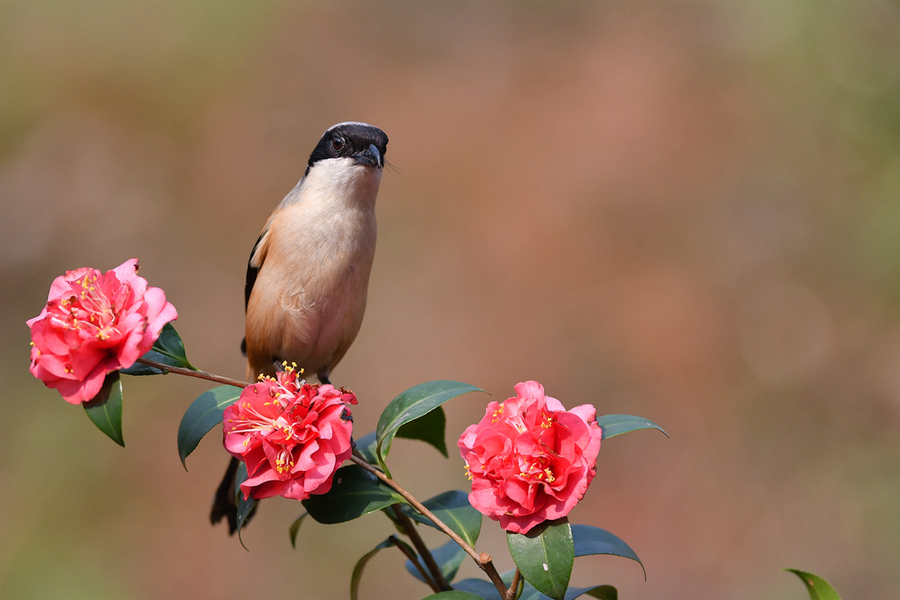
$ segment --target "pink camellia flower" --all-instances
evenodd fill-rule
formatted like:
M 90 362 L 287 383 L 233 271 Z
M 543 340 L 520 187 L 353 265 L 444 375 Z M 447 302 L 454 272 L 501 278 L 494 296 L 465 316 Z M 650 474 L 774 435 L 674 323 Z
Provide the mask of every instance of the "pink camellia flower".
M 498 521 L 505 531 L 523 534 L 542 522 L 565 517 L 581 499 L 594 476 L 602 432 L 596 421 L 596 411 L 592 405 L 582 405 L 567 411 L 559 401 L 544 394 L 544 387 L 534 380 L 515 385 L 517 395 L 502 403 L 490 402 L 483 420 L 465 430 L 458 442 L 473 487 L 468 499 L 472 506 L 487 516 Z
M 32 343 L 30 371 L 50 388 L 56 388 L 67 402 L 78 404 L 91 400 L 98 394 L 108 373 L 132 366 L 139 357 L 152 348 L 165 324 L 177 318 L 176 308 L 167 301 L 162 289 L 148 286 L 148 282 L 137 274 L 139 267 L 137 259 L 131 259 L 104 274 L 93 268 L 81 268 L 56 278 L 51 285 L 47 304 L 38 316 L 26 322 L 31 330 Z
M 224 445 L 227 451 L 246 464 L 248 477 L 240 486 L 245 498 L 260 499 L 278 495 L 303 501 L 312 494 L 324 494 L 331 489 L 334 472 L 351 454 L 352 422 L 347 404 L 357 404 L 354 393 L 329 385 L 307 384 L 291 366 L 274 377 L 266 377 L 244 389 L 236 403 L 226 408 L 223 415 Z

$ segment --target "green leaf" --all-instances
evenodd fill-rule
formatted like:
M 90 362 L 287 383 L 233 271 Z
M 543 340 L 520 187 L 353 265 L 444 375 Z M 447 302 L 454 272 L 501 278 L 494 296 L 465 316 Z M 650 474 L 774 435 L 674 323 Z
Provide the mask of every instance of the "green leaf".
M 555 600 L 564 600 L 574 561 L 574 545 L 571 527 L 566 518 L 543 523 L 535 527 L 526 534 L 508 533 L 507 540 L 512 557 L 525 579 L 539 591 Z
M 186 469 L 185 460 L 197 446 L 202 438 L 214 427 L 222 424 L 225 409 L 236 402 L 240 396 L 242 389 L 233 386 L 223 385 L 212 389 L 202 394 L 189 406 L 180 423 L 177 435 L 178 452 L 183 465 Z
M 455 590 L 468 592 L 483 600 L 499 600 L 500 598 L 498 591 L 492 582 L 473 578 L 462 580 L 453 584 Z
M 122 413 L 123 389 L 118 370 L 106 375 L 102 388 L 95 397 L 82 405 L 88 417 L 98 429 L 119 445 L 125 447 L 122 426 Z
M 646 580 L 646 571 L 642 563 L 634 551 L 622 540 L 613 534 L 597 527 L 585 525 L 571 525 L 574 544 L 575 556 L 598 555 L 603 554 L 621 556 L 638 562 L 641 566 Z
M 572 597 L 575 598 L 586 593 L 589 596 L 603 600 L 618 600 L 617 590 L 614 586 L 608 585 L 601 585 L 588 590 Z
M 136 362 L 131 366 L 126 368 L 120 369 L 121 374 L 136 376 L 159 375 L 165 373 L 161 370 L 141 363 Z M 152 350 L 149 350 L 139 358 L 143 358 L 159 362 L 163 362 L 164 356 L 160 355 Z
M 187 359 L 183 341 L 171 323 L 167 323 L 163 328 L 159 337 L 150 350 L 140 357 L 171 366 L 197 370 Z M 138 363 L 126 369 L 122 369 L 122 373 L 130 375 L 148 375 L 163 374 L 162 370 Z
M 391 442 L 396 433 L 402 426 L 427 414 L 445 402 L 466 393 L 482 390 L 468 384 L 452 381 L 432 381 L 415 386 L 402 393 L 389 403 L 381 415 L 376 430 L 378 462 L 383 466 L 390 449 Z
M 447 581 L 451 582 L 457 573 L 466 556 L 465 552 L 455 541 L 451 540 L 437 549 L 431 550 L 431 554 Z M 421 575 L 411 561 L 407 560 L 405 566 L 408 572 L 420 581 L 425 582 Z
M 573 600 L 579 597 L 586 595 L 603 600 L 617 600 L 617 591 L 613 586 L 605 585 L 600 586 L 579 588 L 573 587 L 569 587 L 566 592 L 565 600 Z M 549 600 L 549 597 L 536 590 L 533 586 L 526 582 L 522 592 L 518 600 Z M 492 598 L 497 598 L 496 589 Z
M 525 581 L 520 594 L 518 600 L 548 600 L 549 597 L 541 593 L 530 584 L 526 581 Z
M 446 418 L 442 407 L 438 408 L 416 419 L 405 424 L 398 429 L 396 433 L 396 437 L 423 441 L 435 447 L 445 458 L 449 458 L 445 437 Z
M 247 479 L 248 474 L 245 462 L 240 462 L 238 468 L 235 478 L 235 487 L 234 491 L 236 499 L 237 511 L 237 518 L 236 529 L 239 541 L 246 551 L 248 550 L 242 539 L 241 534 L 242 528 L 250 516 L 258 501 L 251 497 L 245 500 L 240 488 L 240 485 Z
M 608 585 L 601 585 L 601 586 L 582 588 L 578 588 L 570 587 L 567 592 L 566 596 L 566 600 L 573 600 L 581 596 L 586 595 L 603 600 L 617 600 L 617 591 L 615 587 Z
M 571 528 L 575 557 L 600 554 L 611 554 L 625 557 L 640 562 L 635 553 L 621 539 L 607 531 L 595 527 L 582 525 L 572 525 Z M 565 600 L 573 600 L 581 596 L 586 595 L 603 600 L 617 600 L 617 591 L 614 587 L 607 585 L 580 588 L 570 587 L 565 592 Z M 519 600 L 544 600 L 549 597 L 533 587 L 530 583 L 527 583 Z
M 378 463 L 376 451 L 376 432 L 372 432 L 356 440 L 356 449 L 363 459 L 370 464 L 374 465 Z
M 318 522 L 325 524 L 332 524 L 346 522 L 392 505 L 405 502 L 404 498 L 360 466 L 353 464 L 340 468 L 335 474 L 331 489 L 325 494 L 312 496 L 301 502 L 311 517 Z
M 422 503 L 439 519 L 471 546 L 474 547 L 480 533 L 482 522 L 482 515 L 469 504 L 467 493 L 460 491 L 447 491 Z M 437 529 L 436 525 L 428 518 L 421 514 L 408 504 L 400 509 L 409 517 L 419 522 Z
M 245 500 L 242 492 L 237 499 L 237 530 L 239 537 L 242 529 L 248 518 L 258 501 L 251 497 Z
M 302 521 L 309 515 L 305 512 L 293 522 L 289 529 L 289 535 L 292 547 L 296 550 L 296 540 L 300 526 L 302 525 Z
M 834 588 L 824 579 L 814 574 L 794 569 L 784 569 L 795 574 L 803 581 L 806 586 L 811 600 L 841 600 L 840 596 Z
M 617 415 L 605 415 L 597 418 L 597 422 L 602 430 L 602 439 L 606 439 L 618 435 L 632 431 L 644 429 L 656 429 L 660 431 L 669 438 L 667 433 L 658 425 L 644 418 L 628 415 Z
M 482 600 L 482 596 L 470 592 L 457 590 L 451 590 L 432 595 L 425 598 L 422 600 Z
M 390 538 L 381 543 L 372 550 L 361 557 L 354 567 L 351 578 L 351 587 L 350 594 L 351 600 L 358 600 L 358 596 L 359 586 L 366 563 L 376 554 L 382 549 L 394 546 L 393 540 Z

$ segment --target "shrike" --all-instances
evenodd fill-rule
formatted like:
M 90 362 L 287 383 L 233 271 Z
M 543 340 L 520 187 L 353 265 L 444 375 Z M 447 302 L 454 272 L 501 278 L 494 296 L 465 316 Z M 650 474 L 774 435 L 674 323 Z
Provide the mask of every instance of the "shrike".
M 388 137 L 382 130 L 361 122 L 343 122 L 327 129 L 311 154 L 303 177 L 270 216 L 250 255 L 245 286 L 246 329 L 242 349 L 247 357 L 247 379 L 254 382 L 260 374 L 275 375 L 276 367 L 284 362 L 295 363 L 323 383 L 330 383 L 330 373 L 344 355 L 359 331 L 366 306 L 368 282 L 375 252 L 376 234 L 375 204 L 383 169 Z M 231 534 L 236 528 L 235 483 L 237 460 L 233 458 L 217 492 L 210 516 L 213 524 L 227 517 Z

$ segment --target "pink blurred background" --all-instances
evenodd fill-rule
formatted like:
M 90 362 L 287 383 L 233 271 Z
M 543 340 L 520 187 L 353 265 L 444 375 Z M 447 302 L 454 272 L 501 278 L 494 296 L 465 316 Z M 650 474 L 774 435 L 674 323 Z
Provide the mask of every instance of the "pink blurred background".
M 41 1 L 0 3 L 0 249 L 4 459 L 0 464 L 0 597 L 5 599 L 344 598 L 354 561 L 392 532 L 379 514 L 339 527 L 305 523 L 294 551 L 286 529 L 302 509 L 295 501 L 268 500 L 244 535 L 249 552 L 205 519 L 226 458 L 214 432 L 181 469 L 174 436 L 183 410 L 207 386 L 175 376 L 126 380 L 125 450 L 105 439 L 81 413 L 28 374 L 28 319 L 39 313 L 53 277 L 83 265 L 107 270 L 134 256 L 180 311 L 177 327 L 196 366 L 225 375 L 242 376 L 243 280 L 247 256 L 269 212 L 301 176 L 308 154 L 324 129 L 341 120 L 364 120 L 385 129 L 391 139 L 378 207 L 379 243 L 363 330 L 332 379 L 357 392 L 356 430 L 370 432 L 386 402 L 415 383 L 452 378 L 480 386 L 502 401 L 518 380 L 537 379 L 568 406 L 590 402 L 602 413 L 636 414 L 656 421 L 672 435 L 641 431 L 604 442 L 593 486 L 571 519 L 606 528 L 626 540 L 644 561 L 649 579 L 631 562 L 609 556 L 578 559 L 573 584 L 615 584 L 622 599 L 802 599 L 807 594 L 785 566 L 809 570 L 828 578 L 846 598 L 897 598 L 900 594 L 900 11 L 896 3 L 883 1 L 493 2 L 92 2 Z M 467 484 L 460 459 L 402 439 L 391 454 L 396 476 L 421 498 Z M 420 598 L 429 592 L 405 574 L 399 553 L 383 552 L 368 565 L 363 599 Z M 488 395 L 470 395 L 446 405 L 449 441 L 482 416 Z M 502 570 L 512 568 L 499 527 L 486 519 L 479 546 L 495 556 Z

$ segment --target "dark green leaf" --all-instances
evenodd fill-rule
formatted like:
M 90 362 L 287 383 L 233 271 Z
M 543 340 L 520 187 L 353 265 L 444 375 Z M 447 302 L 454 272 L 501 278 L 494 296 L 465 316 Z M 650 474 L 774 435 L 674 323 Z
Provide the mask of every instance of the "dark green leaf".
M 549 600 L 549 597 L 543 594 L 536 589 L 530 584 L 525 580 L 519 600 Z
M 125 447 L 122 426 L 122 413 L 123 389 L 118 370 L 108 374 L 100 391 L 93 399 L 82 404 L 87 415 L 97 428 L 122 447 Z
M 240 543 L 246 551 L 247 549 L 242 540 L 241 533 L 243 527 L 257 503 L 252 497 L 245 500 L 242 492 L 239 486 L 248 478 L 248 474 L 245 462 L 240 462 L 238 468 L 235 478 L 235 493 L 237 509 L 237 527 L 236 529 Z
M 573 600 L 579 597 L 586 595 L 603 600 L 617 600 L 617 592 L 615 588 L 607 585 L 581 588 L 571 587 L 566 591 L 565 600 Z M 521 595 L 518 600 L 549 600 L 549 597 L 541 593 L 528 583 L 526 581 Z
M 431 550 L 432 557 L 440 568 L 446 580 L 450 582 L 454 579 L 462 563 L 467 555 L 463 549 L 455 542 L 451 540 L 439 548 Z M 421 575 L 411 561 L 407 560 L 405 566 L 408 572 L 421 581 L 425 582 Z
M 423 502 L 424 506 L 428 509 L 439 519 L 471 546 L 474 547 L 480 532 L 482 521 L 482 514 L 470 506 L 467 494 L 461 491 L 448 491 Z M 411 518 L 421 523 L 438 528 L 431 520 L 421 514 L 408 504 L 400 509 Z
M 585 593 L 590 596 L 602 600 L 618 600 L 617 590 L 614 586 L 608 585 L 601 585 L 589 590 Z
M 236 402 L 240 395 L 242 390 L 234 386 L 223 385 L 212 389 L 202 394 L 189 406 L 180 423 L 177 436 L 177 441 L 179 456 L 186 470 L 185 459 L 196 448 L 200 440 L 214 427 L 222 424 L 225 409 Z
M 289 534 L 292 547 L 296 550 L 296 540 L 300 526 L 301 526 L 303 521 L 309 514 L 305 512 L 293 522 L 289 529 Z
M 374 431 L 356 440 L 356 449 L 363 459 L 370 464 L 374 465 L 378 464 L 376 452 L 376 435 Z
M 610 532 L 593 526 L 583 525 L 571 525 L 576 557 L 590 555 L 600 555 L 600 554 L 621 556 L 638 562 L 641 566 L 646 580 L 646 572 L 642 563 L 634 551 L 622 540 Z
M 176 366 L 180 366 L 194 370 L 196 370 L 187 359 L 184 345 L 182 339 L 171 323 L 167 323 L 161 331 L 161 335 L 154 344 L 152 349 L 178 363 Z
M 482 600 L 482 596 L 470 592 L 457 590 L 450 590 L 452 591 L 441 592 L 424 598 L 423 600 Z
M 136 376 L 159 375 L 164 373 L 161 369 L 156 368 L 136 362 L 131 367 L 120 369 L 121 374 Z M 165 357 L 151 350 L 140 357 L 162 363 Z
M 401 496 L 374 476 L 360 466 L 353 464 L 341 468 L 335 473 L 332 487 L 328 493 L 321 495 L 314 495 L 302 502 L 305 508 L 313 519 L 324 524 L 332 524 L 348 521 L 387 507 L 391 505 L 406 502 Z
M 632 431 L 644 429 L 656 429 L 660 431 L 668 437 L 668 434 L 658 425 L 644 418 L 628 415 L 605 415 L 597 418 L 597 422 L 602 430 L 602 439 L 606 439 L 618 435 Z
M 803 581 L 806 586 L 811 600 L 841 600 L 840 596 L 834 588 L 824 579 L 814 574 L 794 569 L 784 569 L 795 574 Z
M 416 419 L 405 424 L 398 429 L 395 435 L 400 438 L 419 440 L 423 441 L 435 447 L 445 458 L 449 458 L 445 437 L 446 416 L 442 408 L 438 408 Z
M 170 366 L 180 367 L 193 370 L 197 370 L 187 359 L 183 342 L 172 324 L 168 322 L 163 328 L 159 337 L 151 349 L 141 357 Z M 134 363 L 130 368 L 120 370 L 126 375 L 152 375 L 164 373 L 159 369 L 138 363 Z
M 390 449 L 391 442 L 398 429 L 404 425 L 427 414 L 445 402 L 463 394 L 482 390 L 468 384 L 452 381 L 433 381 L 418 385 L 402 393 L 389 403 L 383 412 L 379 420 L 376 431 L 379 462 L 383 465 Z
M 468 592 L 474 594 L 483 600 L 500 600 L 500 595 L 494 584 L 488 581 L 471 578 L 456 582 L 453 586 L 455 590 Z
M 359 586 L 366 563 L 376 554 L 383 549 L 394 545 L 393 541 L 389 538 L 377 546 L 358 560 L 353 570 L 351 578 L 351 587 L 350 594 L 351 600 L 358 600 L 358 596 Z
M 615 587 L 608 585 L 603 585 L 590 588 L 569 588 L 566 595 L 566 600 L 573 600 L 581 596 L 586 595 L 603 600 L 618 600 L 617 591 Z
M 566 518 L 543 523 L 535 527 L 526 534 L 508 533 L 507 540 L 512 557 L 525 579 L 539 591 L 555 600 L 564 600 L 574 561 L 574 545 L 571 527 Z

